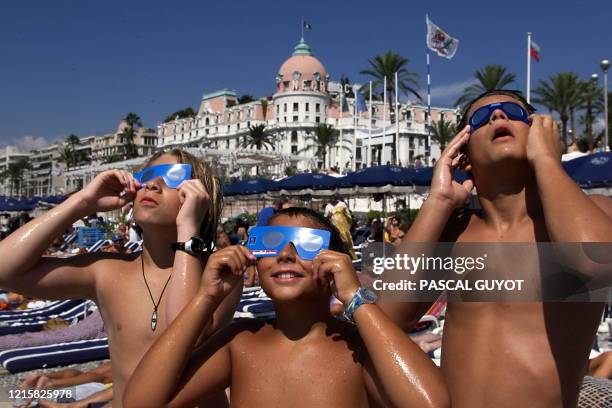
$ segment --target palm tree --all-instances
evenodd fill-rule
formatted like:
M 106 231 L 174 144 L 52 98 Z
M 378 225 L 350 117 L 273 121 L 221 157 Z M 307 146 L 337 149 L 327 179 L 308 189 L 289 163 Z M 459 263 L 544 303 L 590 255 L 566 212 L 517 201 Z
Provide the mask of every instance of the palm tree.
M 141 120 L 141 119 L 137 114 L 133 112 L 129 112 L 125 117 L 123 120 L 127 123 L 129 127 L 134 128 L 137 126 L 141 127 L 143 126 Z
M 456 122 L 452 121 L 445 121 L 444 116 L 440 116 L 440 119 L 432 124 L 431 126 L 428 126 L 432 139 L 437 142 L 440 146 L 441 151 L 443 151 L 448 143 L 455 135 L 457 131 L 456 126 Z
M 551 76 L 548 81 L 539 80 L 539 86 L 534 90 L 534 94 L 538 96 L 532 100 L 536 103 L 545 106 L 551 111 L 556 111 L 559 115 L 562 125 L 562 135 L 565 146 L 567 146 L 568 122 L 575 109 L 579 108 L 583 103 L 583 94 L 584 88 L 583 84 L 575 73 L 567 72 L 564 72 Z
M 187 108 L 179 110 L 168 115 L 164 118 L 163 123 L 167 123 L 176 120 L 177 118 L 180 119 L 184 118 L 193 117 L 197 114 L 196 113 L 192 107 L 187 107 Z
M 17 186 L 17 191 L 19 194 L 21 187 L 21 182 L 23 178 L 23 173 L 27 170 L 32 170 L 32 165 L 28 160 L 24 159 L 19 159 L 18 161 L 9 164 L 6 170 L 3 171 L 0 175 L 3 179 L 8 179 L 10 183 L 10 195 L 13 196 L 14 187 Z
M 584 114 L 579 119 L 579 124 L 584 126 L 584 137 L 589 146 L 590 151 L 593 147 L 594 143 L 593 126 L 596 118 L 596 114 L 604 111 L 604 101 L 602 89 L 591 81 L 584 81 L 583 83 L 582 102 L 580 108 L 584 108 Z
M 481 70 L 475 72 L 474 76 L 478 82 L 464 89 L 463 94 L 455 103 L 456 106 L 463 106 L 484 92 L 491 91 L 497 89 L 503 89 L 508 85 L 515 81 L 515 75 L 506 72 L 506 68 L 500 65 L 487 65 Z
M 274 151 L 274 146 L 273 139 L 272 135 L 266 132 L 264 123 L 259 125 L 251 126 L 250 125 L 248 137 L 241 143 L 242 147 L 249 148 L 254 148 L 258 150 L 262 150 L 262 148 L 266 148 L 267 151 L 269 147 Z
M 314 129 L 314 133 L 307 135 L 306 140 L 312 142 L 312 144 L 309 143 L 305 148 L 301 149 L 298 153 L 299 153 L 315 148 L 315 157 L 322 157 L 323 167 L 326 167 L 326 162 L 328 149 L 335 147 L 339 141 L 339 135 L 337 130 L 332 126 L 328 124 L 319 124 Z M 351 151 L 349 147 L 345 146 L 341 146 L 341 148 Z
M 136 134 L 135 128 L 130 127 L 126 127 L 119 135 L 121 143 L 125 144 L 124 149 L 124 153 L 125 159 L 130 159 L 136 157 L 138 157 L 138 153 L 136 148 L 134 144 L 134 138 Z
M 373 92 L 383 93 L 384 78 L 387 78 L 386 88 L 389 107 L 393 106 L 395 91 L 399 94 L 403 94 L 407 96 L 411 94 L 415 96 L 420 102 L 422 99 L 418 92 L 419 87 L 418 76 L 415 72 L 409 71 L 407 67 L 409 59 L 387 50 L 384 54 L 379 55 L 368 61 L 371 67 L 367 69 L 360 71 L 361 74 L 370 76 L 374 78 L 372 85 Z M 394 133 L 393 137 L 392 158 L 394 164 L 397 155 L 395 150 L 396 142 Z M 394 82 L 395 72 L 398 76 L 398 88 L 396 91 Z
M 137 114 L 133 112 L 129 112 L 123 120 L 127 123 L 128 127 L 123 130 L 119 135 L 121 143 L 125 143 L 124 151 L 124 155 L 125 159 L 133 158 L 138 156 L 138 152 L 134 144 L 134 139 L 136 135 L 136 126 L 142 127 L 141 118 Z

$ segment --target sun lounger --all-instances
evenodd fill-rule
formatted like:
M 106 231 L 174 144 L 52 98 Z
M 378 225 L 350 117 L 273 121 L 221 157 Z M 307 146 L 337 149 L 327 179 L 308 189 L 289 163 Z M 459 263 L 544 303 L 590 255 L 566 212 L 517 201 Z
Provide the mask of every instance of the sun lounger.
M 261 287 L 251 287 L 249 288 L 244 288 L 242 296 L 235 313 L 234 314 L 234 318 L 270 318 L 275 316 L 272 300 L 267 296 Z
M 0 335 L 15 334 L 40 331 L 48 320 L 55 318 L 60 318 L 71 324 L 83 319 L 93 311 L 96 307 L 94 302 L 90 300 L 81 300 L 69 305 L 64 310 L 55 310 L 51 312 L 34 316 L 19 316 L 14 319 L 1 321 Z
M 109 358 L 107 337 L 101 339 L 87 340 L 43 346 L 29 347 L 10 350 L 0 352 L 0 362 L 4 368 L 12 373 L 29 370 L 67 365 L 107 359 Z

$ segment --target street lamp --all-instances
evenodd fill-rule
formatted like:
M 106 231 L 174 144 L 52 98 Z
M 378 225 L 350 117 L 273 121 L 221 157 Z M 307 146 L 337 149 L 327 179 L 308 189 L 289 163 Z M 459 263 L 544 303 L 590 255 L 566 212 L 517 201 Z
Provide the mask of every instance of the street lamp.
M 609 121 L 608 114 L 608 91 L 607 76 L 607 72 L 610 66 L 610 61 L 606 59 L 601 61 L 600 66 L 604 73 L 604 104 L 605 120 L 604 124 L 605 130 L 604 137 L 605 135 L 605 144 L 604 151 L 609 151 L 609 138 L 608 119 Z

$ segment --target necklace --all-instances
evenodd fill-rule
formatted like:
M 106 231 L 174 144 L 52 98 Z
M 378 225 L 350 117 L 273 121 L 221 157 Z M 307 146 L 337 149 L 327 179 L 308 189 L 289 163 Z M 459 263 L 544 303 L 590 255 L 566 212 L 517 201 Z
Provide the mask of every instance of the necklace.
M 151 318 L 151 330 L 154 331 L 156 330 L 157 322 L 157 310 L 160 303 L 165 290 L 172 275 L 171 273 L 164 286 L 157 302 L 155 302 L 148 284 L 146 278 L 144 270 L 144 257 L 145 256 L 141 255 L 141 261 L 143 278 L 149 294 L 153 305 L 153 312 Z

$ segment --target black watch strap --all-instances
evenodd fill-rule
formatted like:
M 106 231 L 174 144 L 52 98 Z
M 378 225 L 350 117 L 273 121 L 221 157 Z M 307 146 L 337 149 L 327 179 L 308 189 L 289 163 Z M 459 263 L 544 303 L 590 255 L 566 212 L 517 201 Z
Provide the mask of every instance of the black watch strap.
M 174 242 L 171 246 L 174 251 L 179 250 L 187 252 L 191 254 L 201 254 L 207 251 L 204 245 L 204 241 L 198 237 L 192 237 L 191 239 L 185 242 Z

